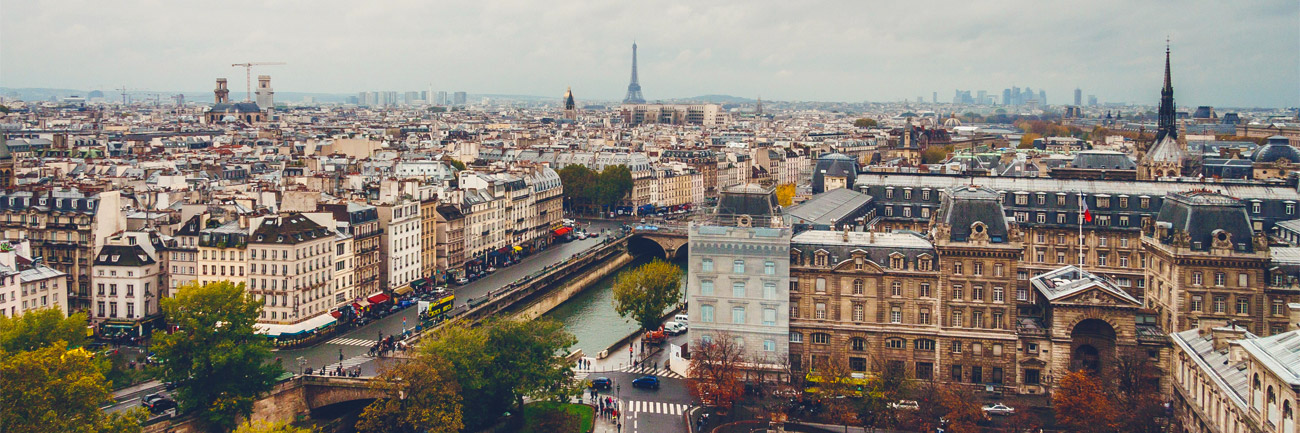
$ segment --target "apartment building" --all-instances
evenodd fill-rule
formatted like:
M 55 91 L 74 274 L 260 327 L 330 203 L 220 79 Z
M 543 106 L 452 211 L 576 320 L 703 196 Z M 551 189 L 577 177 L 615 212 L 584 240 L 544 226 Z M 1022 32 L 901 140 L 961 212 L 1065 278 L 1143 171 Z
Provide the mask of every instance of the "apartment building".
M 437 258 L 438 258 L 437 268 L 445 273 L 444 279 L 451 280 L 465 276 L 462 267 L 465 263 L 465 217 L 457 206 L 450 204 L 438 205 L 436 209 L 438 219 L 436 229 Z
M 334 256 L 337 240 L 335 233 L 300 213 L 295 212 L 259 218 L 247 239 L 248 261 L 248 293 L 264 304 L 262 316 L 258 322 L 263 324 L 294 325 L 327 313 L 336 306 L 333 271 L 336 265 Z
M 1229 322 L 1208 319 L 1200 322 L 1198 327 L 1170 334 L 1173 345 L 1173 362 L 1169 372 L 1174 413 L 1186 431 L 1196 433 L 1248 432 L 1253 433 L 1295 433 L 1297 396 L 1300 392 L 1300 371 L 1295 360 L 1295 353 L 1300 352 L 1300 331 L 1293 329 L 1267 337 L 1258 337 L 1245 328 Z M 1300 317 L 1300 305 L 1291 304 L 1292 324 Z
M 73 311 L 89 310 L 92 304 L 91 283 L 91 267 L 97 248 L 108 235 L 126 230 L 126 223 L 120 191 L 108 191 L 92 194 L 73 189 L 54 188 L 49 190 L 27 191 L 14 191 L 0 194 L 0 227 L 6 240 L 16 242 L 26 239 L 30 240 L 31 257 L 40 257 L 46 265 L 69 276 L 68 307 Z
M 162 313 L 160 307 L 165 282 L 160 257 L 162 242 L 155 232 L 127 232 L 105 239 L 105 245 L 101 246 L 94 261 L 92 282 L 95 288 L 93 298 L 95 307 L 92 322 L 97 325 L 101 334 L 125 333 L 132 336 L 142 336 L 161 326 Z
M 411 291 L 410 283 L 421 277 L 422 239 L 422 222 L 420 201 L 403 200 L 398 202 L 377 205 L 379 224 L 383 231 L 380 235 L 380 287 L 387 293 L 404 294 Z

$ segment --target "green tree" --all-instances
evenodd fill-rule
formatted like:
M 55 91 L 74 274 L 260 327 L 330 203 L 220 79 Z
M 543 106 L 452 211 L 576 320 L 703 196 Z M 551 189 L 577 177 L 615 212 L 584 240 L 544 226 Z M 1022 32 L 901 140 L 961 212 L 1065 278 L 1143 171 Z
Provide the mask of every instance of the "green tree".
M 59 309 L 50 308 L 29 311 L 18 317 L 0 316 L 0 352 L 12 353 L 39 349 L 62 342 L 61 349 L 84 346 L 87 339 L 87 316 L 83 313 L 76 313 L 66 318 Z
M 615 310 L 622 317 L 635 319 L 643 330 L 657 329 L 665 310 L 679 302 L 681 298 L 681 269 L 676 265 L 657 259 L 633 269 L 623 271 L 618 276 L 613 287 L 613 302 Z
M 283 370 L 279 363 L 267 363 L 272 354 L 266 338 L 255 334 L 254 325 L 261 313 L 262 304 L 245 294 L 244 285 L 223 281 L 200 286 L 192 284 L 178 288 L 174 297 L 162 299 L 162 308 L 168 322 L 179 329 L 173 333 L 154 332 L 155 350 L 162 361 L 158 372 L 164 380 L 181 384 L 174 394 L 182 412 L 193 413 L 212 430 L 228 431 L 236 427 L 238 420 L 251 414 L 254 402 L 260 394 L 270 390 Z
M 80 349 L 67 350 L 61 347 L 48 346 L 40 349 L 15 353 L 0 361 L 0 377 L 4 377 L 4 386 L 0 386 L 0 431 L 20 433 L 97 433 L 101 432 L 130 433 L 141 431 L 140 423 L 145 419 L 141 408 L 125 413 L 106 414 L 99 407 L 112 396 L 103 374 L 103 364 L 94 360 L 92 354 Z
M 935 164 L 940 163 L 947 159 L 949 154 L 953 149 L 949 146 L 929 146 L 922 151 L 922 161 L 926 164 Z
M 858 128 L 869 128 L 878 126 L 878 122 L 876 120 L 868 118 L 859 118 L 854 121 L 853 125 Z
M 450 372 L 446 362 L 426 352 L 410 360 L 384 370 L 372 386 L 386 395 L 365 408 L 357 425 L 358 432 L 369 433 L 399 432 L 404 433 L 458 433 L 463 427 L 459 386 Z
M 254 423 L 250 421 L 239 425 L 239 426 L 233 433 L 317 433 L 318 429 L 302 427 L 295 427 L 288 423 L 276 423 L 260 422 Z
M 525 397 L 535 400 L 567 401 L 581 391 L 574 385 L 572 368 L 564 355 L 569 347 L 576 343 L 576 339 L 559 322 L 547 319 L 528 321 L 500 319 L 486 322 L 475 328 L 468 328 L 458 324 L 441 328 L 435 337 L 422 348 L 423 353 L 445 360 L 461 389 L 463 400 L 463 420 L 466 430 L 477 431 L 489 426 L 507 410 L 520 416 L 512 417 L 518 424 L 523 422 L 523 403 Z
M 597 188 L 597 173 L 584 166 L 575 164 L 563 167 L 558 173 L 561 179 L 564 197 L 570 201 L 573 206 L 578 207 L 595 205 L 595 192 Z
M 448 159 L 447 162 L 457 170 L 465 170 L 466 166 L 463 162 L 456 159 Z
M 599 204 L 610 206 L 616 205 L 633 190 L 634 185 L 630 171 L 626 165 L 617 165 L 607 167 L 600 172 L 598 182 L 598 198 Z

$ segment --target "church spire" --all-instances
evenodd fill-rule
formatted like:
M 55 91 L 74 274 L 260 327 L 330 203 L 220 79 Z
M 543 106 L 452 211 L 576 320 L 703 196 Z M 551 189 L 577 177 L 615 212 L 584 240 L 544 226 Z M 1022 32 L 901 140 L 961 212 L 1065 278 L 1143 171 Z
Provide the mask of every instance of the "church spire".
M 1156 141 L 1158 142 L 1167 136 L 1177 140 L 1177 132 L 1175 106 L 1172 86 L 1170 60 L 1170 49 L 1167 40 L 1166 53 L 1166 63 L 1164 73 L 1164 82 L 1161 91 L 1161 97 L 1158 112 L 1158 125 L 1156 137 Z

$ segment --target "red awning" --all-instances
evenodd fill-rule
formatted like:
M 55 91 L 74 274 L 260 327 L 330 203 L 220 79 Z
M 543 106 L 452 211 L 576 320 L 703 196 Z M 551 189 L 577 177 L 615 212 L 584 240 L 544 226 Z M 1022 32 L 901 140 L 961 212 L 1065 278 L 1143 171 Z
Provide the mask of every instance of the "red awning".
M 388 295 L 382 293 L 371 296 L 366 299 L 372 304 L 378 304 L 386 302 L 390 299 Z
M 331 311 L 330 313 L 332 317 L 336 318 L 336 319 L 341 317 L 342 313 L 341 312 L 336 310 L 337 311 Z
M 555 230 L 554 233 L 555 236 L 563 236 L 568 234 L 572 232 L 573 228 L 571 227 L 567 227 L 567 226 Z
M 361 304 L 357 303 L 353 303 L 352 306 L 354 307 L 355 311 L 359 312 L 363 310 L 364 307 Z

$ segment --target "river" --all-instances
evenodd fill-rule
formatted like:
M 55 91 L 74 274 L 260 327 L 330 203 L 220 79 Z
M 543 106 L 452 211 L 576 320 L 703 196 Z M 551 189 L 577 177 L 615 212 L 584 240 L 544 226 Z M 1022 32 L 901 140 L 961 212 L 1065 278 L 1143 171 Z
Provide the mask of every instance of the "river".
M 581 349 L 585 356 L 593 357 L 620 339 L 640 328 L 634 321 L 620 317 L 614 309 L 612 287 L 619 272 L 635 268 L 652 260 L 648 254 L 635 258 L 619 270 L 595 282 L 588 288 L 543 316 L 562 322 L 567 330 L 576 336 L 578 341 L 572 349 Z M 685 293 L 686 277 L 688 262 L 684 257 L 672 262 L 682 269 L 682 293 Z

